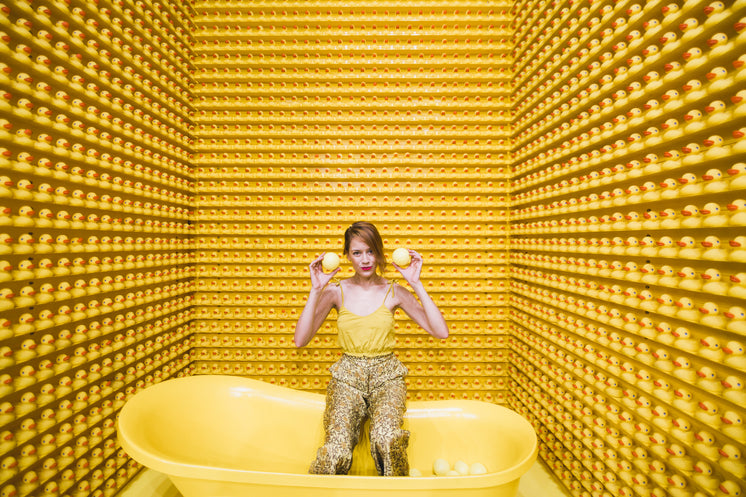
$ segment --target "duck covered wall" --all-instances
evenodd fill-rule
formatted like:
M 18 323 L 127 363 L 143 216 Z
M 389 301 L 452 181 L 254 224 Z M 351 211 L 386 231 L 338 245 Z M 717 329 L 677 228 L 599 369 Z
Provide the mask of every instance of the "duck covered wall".
M 190 88 L 192 83 L 190 9 L 182 3 L 85 1 L 8 2 L 0 6 L 0 239 L 0 266 L 0 494 L 4 496 L 113 496 L 139 468 L 118 446 L 115 423 L 118 410 L 130 395 L 159 381 L 190 373 L 189 339 L 193 328 L 195 279 L 191 218 L 194 205 L 193 134 Z
M 195 246 L 198 264 L 194 348 L 196 372 L 248 375 L 281 385 L 324 393 L 329 376 L 328 367 L 340 357 L 333 312 L 309 346 L 297 350 L 291 337 L 310 288 L 308 264 L 324 251 L 342 255 L 344 230 L 356 220 L 372 221 L 381 231 L 388 260 L 396 247 L 415 248 L 424 258 L 423 282 L 447 318 L 453 337 L 445 342 L 431 338 L 401 312 L 397 312 L 397 352 L 409 368 L 408 395 L 414 399 L 472 398 L 505 403 L 507 390 L 507 221 L 508 189 L 511 20 L 508 2 L 457 2 L 450 4 L 383 2 L 196 2 L 194 22 L 195 81 L 193 91 L 197 142 L 194 163 L 196 177 Z M 341 278 L 352 276 L 350 266 L 343 258 Z M 389 264 L 385 277 L 397 279 L 398 272 Z
M 341 253 L 341 234 L 350 223 L 365 218 L 380 226 L 389 252 L 403 245 L 424 253 L 427 286 L 447 316 L 453 335 L 445 342 L 433 341 L 400 315 L 397 352 L 408 365 L 410 398 L 472 398 L 507 404 L 532 419 L 541 437 L 541 457 L 574 496 L 739 495 L 744 489 L 744 285 L 746 274 L 743 116 L 745 2 L 404 2 L 129 2 L 52 0 L 0 5 L 0 106 L 0 193 L 2 245 L 0 373 L 0 491 L 7 495 L 96 496 L 116 494 L 139 468 L 116 444 L 115 414 L 130 395 L 159 381 L 184 374 L 238 374 L 321 393 L 337 353 L 332 320 L 305 350 L 292 346 L 292 329 L 307 293 L 307 264 L 322 251 Z
M 746 372 L 744 302 L 746 295 L 746 207 L 745 122 L 746 2 L 631 2 L 523 2 L 516 5 L 512 108 L 514 114 L 510 220 L 511 273 L 511 373 L 518 409 L 533 420 L 543 442 L 540 455 L 574 496 L 733 496 L 745 492 Z

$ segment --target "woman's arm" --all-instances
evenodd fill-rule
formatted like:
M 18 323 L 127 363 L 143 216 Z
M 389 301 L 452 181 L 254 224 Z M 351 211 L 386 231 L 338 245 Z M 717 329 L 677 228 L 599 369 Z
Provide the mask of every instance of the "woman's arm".
M 336 305 L 338 292 L 337 287 L 328 287 L 328 283 L 339 270 L 339 268 L 330 273 L 324 273 L 321 264 L 324 255 L 323 253 L 309 265 L 312 284 L 305 306 L 296 324 L 294 336 L 294 342 L 297 347 L 302 347 L 308 344 L 328 315 L 332 308 Z
M 397 305 L 412 319 L 428 333 L 437 338 L 444 339 L 449 336 L 448 326 L 440 310 L 428 293 L 419 278 L 422 266 L 422 256 L 410 249 L 411 262 L 407 268 L 402 268 L 395 264 L 396 269 L 401 273 L 419 299 L 419 302 L 407 289 L 400 287 L 397 297 Z

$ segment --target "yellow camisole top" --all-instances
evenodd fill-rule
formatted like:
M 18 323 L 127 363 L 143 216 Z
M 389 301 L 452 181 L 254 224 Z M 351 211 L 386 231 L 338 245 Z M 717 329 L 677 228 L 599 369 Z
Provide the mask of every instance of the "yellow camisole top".
M 344 296 L 341 283 L 339 284 L 342 295 L 342 305 L 338 312 L 337 322 L 338 336 L 338 342 L 344 353 L 354 356 L 374 357 L 388 354 L 392 352 L 395 344 L 394 327 L 394 315 L 385 305 L 385 300 L 393 289 L 393 280 L 379 308 L 367 315 L 361 316 L 350 311 L 344 306 Z

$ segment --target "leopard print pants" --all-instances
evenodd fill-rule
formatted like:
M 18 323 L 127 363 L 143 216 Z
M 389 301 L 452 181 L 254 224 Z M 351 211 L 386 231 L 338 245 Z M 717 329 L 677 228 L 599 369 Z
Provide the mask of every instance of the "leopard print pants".
M 386 476 L 407 476 L 409 471 L 406 449 L 409 441 L 409 432 L 401 428 L 406 407 L 406 385 L 404 379 L 408 369 L 392 354 L 378 357 L 360 357 L 345 355 L 331 367 L 332 378 L 327 389 L 326 404 L 324 415 L 325 441 L 323 446 L 318 449 L 316 459 L 311 465 L 309 472 L 315 474 L 347 474 L 351 467 L 353 450 L 358 442 L 364 421 L 370 419 L 370 444 L 372 456 L 379 475 Z

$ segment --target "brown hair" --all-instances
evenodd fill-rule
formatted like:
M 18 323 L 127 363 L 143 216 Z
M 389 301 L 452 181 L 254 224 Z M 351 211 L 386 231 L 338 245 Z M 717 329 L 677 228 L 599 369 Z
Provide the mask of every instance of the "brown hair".
M 376 266 L 382 275 L 386 267 L 386 260 L 383 251 L 383 241 L 377 229 L 372 223 L 361 221 L 353 224 L 346 230 L 344 235 L 345 239 L 344 246 L 343 255 L 347 256 L 349 252 L 351 242 L 353 238 L 358 237 L 371 248 L 376 259 Z

